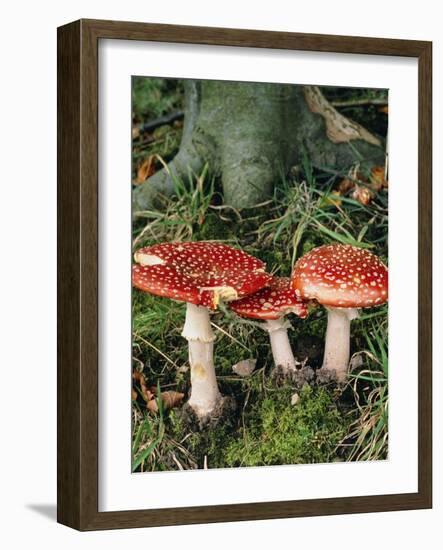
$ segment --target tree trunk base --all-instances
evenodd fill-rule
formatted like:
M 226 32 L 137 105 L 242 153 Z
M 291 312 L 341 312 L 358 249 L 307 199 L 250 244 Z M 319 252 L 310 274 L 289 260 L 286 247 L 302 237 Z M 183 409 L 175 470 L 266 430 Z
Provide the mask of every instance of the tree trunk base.
M 179 152 L 166 168 L 157 173 L 133 191 L 133 205 L 134 213 L 154 207 L 162 196 L 174 195 L 174 178 L 186 181 L 190 173 L 199 175 L 204 165 L 208 164 L 210 172 L 221 180 L 224 203 L 239 209 L 252 207 L 270 198 L 274 188 L 288 173 L 290 168 L 301 161 L 306 154 L 313 166 L 347 173 L 357 163 L 362 173 L 374 166 L 384 163 L 385 153 L 380 140 L 355 123 L 347 119 L 334 109 L 315 86 L 300 86 L 281 84 L 188 80 L 185 85 L 185 120 L 182 140 Z

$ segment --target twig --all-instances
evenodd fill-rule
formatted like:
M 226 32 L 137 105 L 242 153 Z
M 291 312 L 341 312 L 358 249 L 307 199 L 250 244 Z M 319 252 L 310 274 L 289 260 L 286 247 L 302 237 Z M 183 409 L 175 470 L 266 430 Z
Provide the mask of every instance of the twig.
M 152 120 L 142 124 L 138 126 L 139 132 L 148 132 L 152 131 L 158 127 L 165 125 L 171 124 L 177 120 L 180 120 L 184 118 L 184 111 L 176 111 L 169 114 Z
M 219 326 L 213 322 L 211 322 L 211 325 L 218 330 L 238 344 L 246 350 L 249 351 L 249 348 L 248 348 L 237 339 L 228 332 L 223 329 Z
M 134 337 L 137 338 L 153 349 L 164 358 L 164 359 L 175 367 L 177 367 L 176 363 L 165 354 L 159 349 L 147 340 L 138 334 L 134 333 Z

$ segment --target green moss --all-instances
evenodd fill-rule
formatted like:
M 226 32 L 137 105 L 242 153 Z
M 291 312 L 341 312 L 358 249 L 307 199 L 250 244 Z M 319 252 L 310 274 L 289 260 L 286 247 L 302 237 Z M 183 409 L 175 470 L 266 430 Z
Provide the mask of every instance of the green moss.
M 162 116 L 174 110 L 182 107 L 183 101 L 182 97 L 183 91 L 183 85 L 182 81 L 173 79 L 148 78 L 133 76 L 132 97 L 133 103 L 132 105 L 134 117 L 140 120 Z
M 280 250 L 276 246 L 268 249 L 264 249 L 261 255 L 262 259 L 265 263 L 269 271 L 277 273 L 282 276 L 288 276 L 291 272 L 291 258 L 287 250 Z
M 245 427 L 242 430 L 241 438 L 231 443 L 226 450 L 226 463 L 231 466 L 252 466 L 328 462 L 334 459 L 334 451 L 345 432 L 344 420 L 330 394 L 323 388 L 314 389 L 306 385 L 299 394 L 300 399 L 296 405 L 291 405 L 291 390 L 281 390 L 255 404 L 248 415 Z
M 235 234 L 232 230 L 230 223 L 225 221 L 220 218 L 218 214 L 208 214 L 201 225 L 197 230 L 199 235 L 199 240 L 226 240 L 231 237 L 235 237 Z
M 226 467 L 225 454 L 225 449 L 228 444 L 233 441 L 235 427 L 228 421 L 214 427 L 209 430 L 190 432 L 189 427 L 179 411 L 174 410 L 170 412 L 168 420 L 168 428 L 172 438 L 180 441 L 185 435 L 186 438 L 183 444 L 187 451 L 193 458 L 199 468 L 203 468 L 206 460 L 207 468 L 217 468 Z

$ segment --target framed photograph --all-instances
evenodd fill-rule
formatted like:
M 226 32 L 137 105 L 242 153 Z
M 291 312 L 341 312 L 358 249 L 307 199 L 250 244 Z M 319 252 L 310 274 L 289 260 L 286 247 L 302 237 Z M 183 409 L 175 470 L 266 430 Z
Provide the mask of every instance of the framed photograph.
M 91 530 L 430 508 L 432 504 L 431 393 L 431 168 L 432 164 L 431 91 L 431 42 L 88 20 L 80 20 L 58 28 L 58 522 L 80 530 Z

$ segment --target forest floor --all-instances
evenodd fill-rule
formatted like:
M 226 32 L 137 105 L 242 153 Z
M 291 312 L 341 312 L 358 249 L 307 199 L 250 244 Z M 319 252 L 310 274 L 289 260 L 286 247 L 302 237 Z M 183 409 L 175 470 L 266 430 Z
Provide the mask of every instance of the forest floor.
M 210 316 L 215 334 L 214 359 L 221 393 L 234 397 L 237 407 L 233 416 L 212 430 L 198 431 L 192 429 L 182 415 L 182 405 L 186 402 L 190 388 L 187 342 L 181 335 L 185 313 L 185 304 L 133 290 L 133 432 L 132 451 L 134 471 L 152 471 L 386 459 L 388 447 L 388 323 L 387 306 L 364 310 L 351 326 L 351 366 L 348 384 L 344 388 L 318 382 L 277 384 L 270 375 L 273 365 L 268 336 L 259 323 L 240 318 L 223 306 Z M 338 242 L 368 248 L 387 263 L 388 209 L 388 185 L 374 186 L 370 177 L 356 188 L 349 175 L 319 171 L 305 158 L 276 187 L 273 197 L 265 203 L 240 212 L 224 205 L 218 183 L 210 175 L 209 167 L 185 181 L 177 181 L 174 196 L 164 202 L 163 209 L 143 212 L 133 223 L 133 250 L 160 242 L 215 240 L 244 250 L 265 262 L 269 273 L 288 277 L 296 260 L 314 247 L 331 242 Z M 181 109 L 182 90 L 179 82 L 140 78 L 134 85 L 133 111 L 134 119 L 133 178 L 136 186 L 175 154 L 179 145 L 182 125 L 180 117 L 149 132 L 142 130 L 143 122 Z M 290 315 L 290 339 L 297 361 L 316 370 L 321 367 L 326 323 L 325 308 L 316 307 L 305 321 Z M 359 104 L 353 117 L 383 137 L 386 116 L 377 105 L 378 100 L 363 109 Z M 256 361 L 254 372 L 244 377 L 234 374 L 232 367 L 244 360 Z M 372 97 L 366 89 L 357 98 Z M 329 99 L 337 92 L 331 88 Z M 370 201 L 364 193 L 365 188 L 370 194 Z M 341 102 L 350 99 L 340 95 Z

